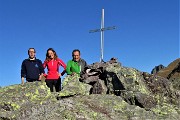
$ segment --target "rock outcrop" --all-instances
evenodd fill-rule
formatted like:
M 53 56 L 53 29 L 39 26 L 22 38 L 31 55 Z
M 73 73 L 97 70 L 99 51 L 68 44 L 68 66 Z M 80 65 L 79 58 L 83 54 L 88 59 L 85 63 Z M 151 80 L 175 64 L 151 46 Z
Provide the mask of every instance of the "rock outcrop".
M 155 74 L 159 72 L 161 70 L 165 68 L 165 65 L 164 67 L 161 63 L 160 65 L 156 66 L 152 69 L 151 74 Z
M 0 120 L 39 120 L 43 119 L 60 120 L 58 119 L 67 120 L 94 120 L 98 119 L 103 120 L 146 120 L 144 119 L 153 120 L 157 120 L 161 119 L 166 120 L 175 120 L 180 118 L 180 97 L 177 89 L 173 87 L 172 81 L 164 77 L 159 76 L 140 71 L 136 69 L 122 66 L 117 60 L 113 58 L 109 61 L 104 63 L 95 63 L 89 66 L 85 69 L 84 73 L 81 78 L 77 75 L 69 76 L 65 77 L 63 82 L 62 89 L 59 93 L 53 92 L 51 93 L 49 89 L 42 80 L 42 82 L 25 83 L 25 85 L 16 85 L 4 87 L 0 88 Z M 175 75 L 173 74 L 171 77 Z
M 0 89 L 0 119 L 5 120 L 14 120 L 18 119 L 20 120 L 24 120 L 29 117 L 30 118 L 34 116 L 32 115 L 39 113 L 39 110 L 37 109 L 43 109 L 39 107 L 42 106 L 52 107 L 48 105 L 54 103 L 57 101 L 57 100 L 54 94 L 51 93 L 49 89 L 46 85 L 45 82 L 35 82 L 31 83 L 25 83 L 25 85 L 14 85 L 6 87 Z

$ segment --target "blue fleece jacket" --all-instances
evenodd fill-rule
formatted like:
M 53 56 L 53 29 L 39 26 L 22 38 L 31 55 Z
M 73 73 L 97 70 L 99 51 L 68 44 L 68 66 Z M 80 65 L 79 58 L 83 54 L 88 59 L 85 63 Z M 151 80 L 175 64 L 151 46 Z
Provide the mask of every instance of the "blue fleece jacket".
M 27 81 L 28 80 L 31 80 L 29 81 L 33 80 L 37 80 L 39 79 L 39 75 L 43 73 L 44 73 L 44 68 L 43 68 L 41 60 L 37 59 L 34 60 L 26 59 L 22 62 L 21 71 L 21 77 L 25 77 Z

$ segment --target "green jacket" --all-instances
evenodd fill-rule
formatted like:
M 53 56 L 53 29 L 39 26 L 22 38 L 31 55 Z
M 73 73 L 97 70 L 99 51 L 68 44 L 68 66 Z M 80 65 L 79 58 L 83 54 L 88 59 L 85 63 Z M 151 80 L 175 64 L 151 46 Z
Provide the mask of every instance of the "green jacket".
M 78 74 L 80 74 L 84 69 L 87 65 L 86 61 L 82 59 L 81 58 L 78 62 L 71 60 L 68 61 L 66 68 L 66 72 L 69 76 L 70 75 L 74 72 Z

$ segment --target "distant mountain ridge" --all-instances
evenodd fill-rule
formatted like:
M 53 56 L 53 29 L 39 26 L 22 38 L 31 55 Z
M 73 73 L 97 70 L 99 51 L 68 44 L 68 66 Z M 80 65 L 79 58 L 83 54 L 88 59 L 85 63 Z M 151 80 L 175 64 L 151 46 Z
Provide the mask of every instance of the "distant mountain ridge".
M 174 69 L 178 69 L 177 68 L 180 63 L 180 58 L 177 59 L 172 62 L 166 67 L 165 68 L 160 70 L 160 71 L 157 72 L 157 75 L 167 78 L 169 74 L 171 74 Z
M 151 74 L 155 74 L 159 72 L 161 70 L 165 68 L 166 67 L 161 64 L 157 66 L 154 66 L 156 67 L 152 69 Z
M 157 73 L 158 76 L 161 76 L 165 78 L 169 79 L 169 81 L 171 81 L 174 87 L 175 88 L 179 90 L 180 90 L 180 58 L 179 58 L 175 60 L 169 64 L 166 68 L 162 69 L 159 71 Z

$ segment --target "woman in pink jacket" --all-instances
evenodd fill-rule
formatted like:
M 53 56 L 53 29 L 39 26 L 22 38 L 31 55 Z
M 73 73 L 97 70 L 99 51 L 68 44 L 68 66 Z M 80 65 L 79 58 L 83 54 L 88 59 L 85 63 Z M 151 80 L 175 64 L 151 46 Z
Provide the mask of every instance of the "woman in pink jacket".
M 49 48 L 47 51 L 46 56 L 46 58 L 43 64 L 44 70 L 47 67 L 48 72 L 46 72 L 48 73 L 43 75 L 46 77 L 45 83 L 46 81 L 46 84 L 50 89 L 51 92 L 53 92 L 53 86 L 55 86 L 56 92 L 59 92 L 61 89 L 61 78 L 59 78 L 65 74 L 66 66 L 66 64 L 60 59 L 58 57 L 54 49 L 53 48 Z M 61 65 L 64 69 L 65 70 L 61 73 L 59 73 L 59 68 Z

